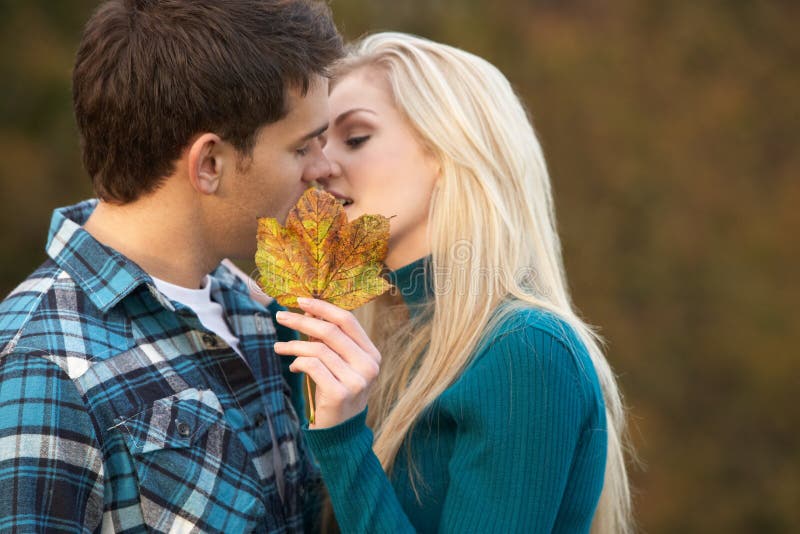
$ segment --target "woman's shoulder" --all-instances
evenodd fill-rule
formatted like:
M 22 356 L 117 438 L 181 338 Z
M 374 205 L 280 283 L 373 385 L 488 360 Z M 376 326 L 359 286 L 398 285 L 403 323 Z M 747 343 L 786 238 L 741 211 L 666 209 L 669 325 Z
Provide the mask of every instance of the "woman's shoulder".
M 585 399 L 601 397 L 598 379 L 587 347 L 576 330 L 567 319 L 549 310 L 515 304 L 506 309 L 500 308 L 494 320 L 490 324 L 477 349 L 470 370 L 479 373 L 483 369 L 500 366 L 512 373 L 516 371 L 532 375 L 540 383 L 567 379 L 575 385 Z
M 588 352 L 584 343 L 574 328 L 567 319 L 552 311 L 518 303 L 506 303 L 497 309 L 493 320 L 489 324 L 486 333 L 483 337 L 482 344 L 487 350 L 498 343 L 511 344 L 517 344 L 522 347 L 543 349 L 548 347 L 554 343 L 559 345 L 576 357 Z
M 540 409 L 547 412 L 533 418 L 549 416 L 573 420 L 578 424 L 601 425 L 604 411 L 604 401 L 595 369 L 586 347 L 568 320 L 550 311 L 528 307 L 516 307 L 505 310 L 491 322 L 471 361 L 460 377 L 444 394 L 445 406 L 454 406 L 454 411 L 462 420 L 476 418 L 483 421 L 486 415 L 521 411 L 530 414 Z M 533 425 L 544 424 L 538 419 Z

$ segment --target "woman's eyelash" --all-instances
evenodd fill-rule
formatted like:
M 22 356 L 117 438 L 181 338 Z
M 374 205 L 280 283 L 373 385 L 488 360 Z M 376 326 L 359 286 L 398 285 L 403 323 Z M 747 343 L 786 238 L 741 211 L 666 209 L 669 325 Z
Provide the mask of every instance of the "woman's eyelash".
M 300 156 L 304 156 L 308 153 L 309 149 L 307 145 L 306 147 L 303 147 L 296 150 L 296 153 Z
M 356 148 L 361 145 L 369 139 L 370 135 L 363 135 L 365 136 L 352 137 L 347 139 L 346 142 L 347 145 L 352 148 Z

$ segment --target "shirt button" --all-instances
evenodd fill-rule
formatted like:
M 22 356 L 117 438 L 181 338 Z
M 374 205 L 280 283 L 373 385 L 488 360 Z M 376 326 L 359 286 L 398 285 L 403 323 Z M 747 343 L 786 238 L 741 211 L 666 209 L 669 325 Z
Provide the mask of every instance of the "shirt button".
M 177 425 L 177 429 L 179 434 L 184 437 L 188 437 L 191 433 L 191 430 L 190 425 L 184 422 L 178 422 Z
M 214 335 L 210 334 L 203 334 L 202 338 L 203 342 L 207 347 L 211 348 L 215 348 L 218 346 L 218 342 L 216 337 Z
M 262 413 L 258 413 L 255 418 L 255 423 L 256 427 L 261 427 L 265 421 L 266 420 L 266 416 Z

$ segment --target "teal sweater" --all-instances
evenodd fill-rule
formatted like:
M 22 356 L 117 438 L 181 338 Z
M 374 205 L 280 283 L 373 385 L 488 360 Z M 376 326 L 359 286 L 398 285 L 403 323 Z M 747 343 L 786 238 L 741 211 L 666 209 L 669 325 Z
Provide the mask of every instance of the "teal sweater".
M 567 323 L 550 313 L 533 309 L 513 311 L 479 346 L 468 368 L 423 414 L 401 448 L 390 476 L 386 475 L 372 449 L 373 433 L 365 423 L 366 411 L 334 427 L 303 431 L 318 461 L 342 532 L 363 533 L 413 532 L 588 532 L 603 484 L 607 445 L 604 404 L 598 380 L 586 349 Z M 401 291 L 411 312 L 432 295 L 429 284 L 419 282 L 428 262 L 424 258 L 392 273 L 392 280 Z M 413 462 L 420 475 L 418 502 L 409 480 L 406 444 L 410 445 Z

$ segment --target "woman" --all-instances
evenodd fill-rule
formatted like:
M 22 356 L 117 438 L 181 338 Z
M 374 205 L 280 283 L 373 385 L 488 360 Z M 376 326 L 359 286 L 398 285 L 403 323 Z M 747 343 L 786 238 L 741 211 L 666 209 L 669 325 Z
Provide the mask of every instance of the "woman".
M 368 336 L 352 316 L 320 301 L 305 301 L 300 308 L 319 319 L 282 311 L 277 321 L 322 341 L 277 343 L 277 353 L 297 356 L 290 369 L 308 373 L 316 383 L 316 422 L 305 433 L 320 464 L 338 524 L 343 532 L 436 531 L 471 532 L 629 532 L 630 499 L 623 450 L 624 411 L 614 376 L 600 348 L 599 339 L 573 310 L 564 275 L 548 175 L 542 152 L 522 105 L 501 73 L 484 60 L 460 50 L 407 35 L 386 32 L 365 38 L 337 67 L 330 90 L 331 125 L 324 148 L 333 172 L 320 185 L 342 200 L 350 220 L 365 212 L 392 216 L 387 266 L 404 302 L 398 308 L 387 295 L 358 310 Z

